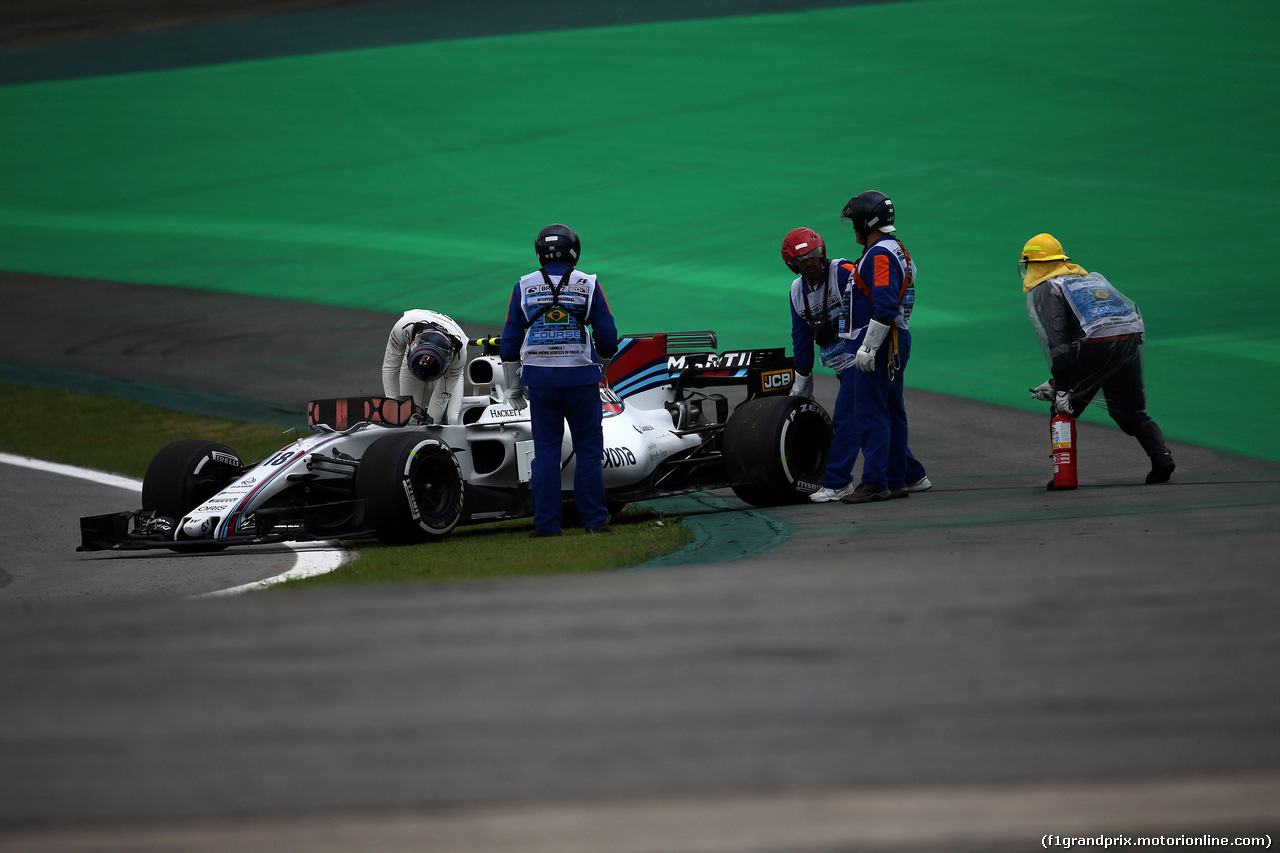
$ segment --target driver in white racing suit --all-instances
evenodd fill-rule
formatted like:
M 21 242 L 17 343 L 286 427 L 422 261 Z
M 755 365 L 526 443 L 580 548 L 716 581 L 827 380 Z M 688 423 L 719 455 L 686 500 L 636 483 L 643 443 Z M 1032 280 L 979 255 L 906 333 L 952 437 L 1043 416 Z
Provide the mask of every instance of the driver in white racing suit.
M 449 317 L 439 312 L 422 309 L 412 309 L 405 312 L 396 322 L 388 338 L 382 368 L 383 390 L 386 397 L 412 397 L 414 403 L 425 410 L 433 423 L 459 424 L 464 393 L 464 372 L 467 360 L 467 338 L 461 327 Z

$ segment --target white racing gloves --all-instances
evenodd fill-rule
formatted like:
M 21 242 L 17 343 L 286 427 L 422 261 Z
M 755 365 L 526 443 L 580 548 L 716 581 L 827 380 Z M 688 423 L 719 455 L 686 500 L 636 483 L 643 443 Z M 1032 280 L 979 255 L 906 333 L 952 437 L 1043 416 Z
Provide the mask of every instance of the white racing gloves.
M 877 352 L 889 333 L 890 326 L 872 319 L 868 324 L 861 346 L 855 356 L 855 364 L 858 370 L 864 373 L 874 372 Z
M 797 371 L 795 375 L 795 381 L 790 392 L 790 396 L 795 396 L 812 399 L 813 395 L 813 387 L 814 381 L 812 373 L 808 374 L 801 374 Z
M 1043 402 L 1053 402 L 1055 392 L 1052 384 L 1052 380 L 1049 380 L 1036 387 L 1029 390 L 1031 394 L 1031 398 Z
M 503 367 L 506 391 L 506 402 L 517 411 L 523 411 L 528 405 L 527 389 L 522 385 L 520 377 L 521 361 L 503 361 Z

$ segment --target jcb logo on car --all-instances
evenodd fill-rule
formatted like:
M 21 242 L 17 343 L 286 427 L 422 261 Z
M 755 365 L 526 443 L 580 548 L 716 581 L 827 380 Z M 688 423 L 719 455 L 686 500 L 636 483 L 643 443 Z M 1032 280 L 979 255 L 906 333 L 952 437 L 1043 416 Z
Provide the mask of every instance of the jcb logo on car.
M 789 370 L 778 370 L 776 371 L 767 371 L 761 374 L 762 384 L 763 391 L 769 391 L 789 387 L 792 383 L 792 372 Z

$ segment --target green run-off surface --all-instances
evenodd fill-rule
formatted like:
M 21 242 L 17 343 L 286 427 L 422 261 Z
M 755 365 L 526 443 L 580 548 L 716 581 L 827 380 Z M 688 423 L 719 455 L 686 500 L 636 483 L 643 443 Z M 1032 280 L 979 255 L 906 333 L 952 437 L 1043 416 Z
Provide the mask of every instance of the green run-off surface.
M 501 323 L 514 280 L 533 267 L 532 238 L 543 224 L 563 220 L 584 239 L 583 270 L 598 273 L 623 331 L 715 328 L 725 348 L 789 343 L 786 292 L 791 277 L 777 254 L 783 234 L 801 224 L 822 232 L 833 255 L 856 256 L 860 250 L 837 215 L 851 194 L 874 187 L 894 196 L 902 237 L 921 269 L 908 385 L 1021 408 L 1035 407 L 1024 390 L 1048 377 L 1016 278 L 1016 255 L 1028 236 L 1050 230 L 1084 268 L 1099 271 L 1140 304 L 1148 324 L 1147 373 L 1150 409 L 1170 437 L 1278 461 L 1280 446 L 1267 440 L 1280 409 L 1280 306 L 1275 279 L 1280 136 L 1280 17 L 1269 2 L 1083 0 L 1048 10 L 1017 0 L 928 0 L 801 13 L 441 42 L 122 76 L 0 87 L 0 269 L 257 294 L 392 312 L 430 306 L 469 323 Z

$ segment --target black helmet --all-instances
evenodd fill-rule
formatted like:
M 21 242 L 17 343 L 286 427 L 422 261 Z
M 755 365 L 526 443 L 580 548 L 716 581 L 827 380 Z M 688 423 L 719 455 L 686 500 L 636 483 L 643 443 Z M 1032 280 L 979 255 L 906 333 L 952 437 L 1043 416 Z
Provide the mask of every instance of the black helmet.
M 535 248 L 539 261 L 543 265 L 553 262 L 562 262 L 574 267 L 578 262 L 581 250 L 579 238 L 571 228 L 562 224 L 553 224 L 547 226 L 540 231 L 535 240 Z
M 409 366 L 411 373 L 421 381 L 430 382 L 437 380 L 448 368 L 452 359 L 454 348 L 453 340 L 436 328 L 429 328 L 419 333 L 409 353 Z
M 862 236 L 874 231 L 890 233 L 895 231 L 894 222 L 895 215 L 893 203 L 885 194 L 875 191 L 867 191 L 856 196 L 846 203 L 840 218 L 850 220 L 855 231 Z

